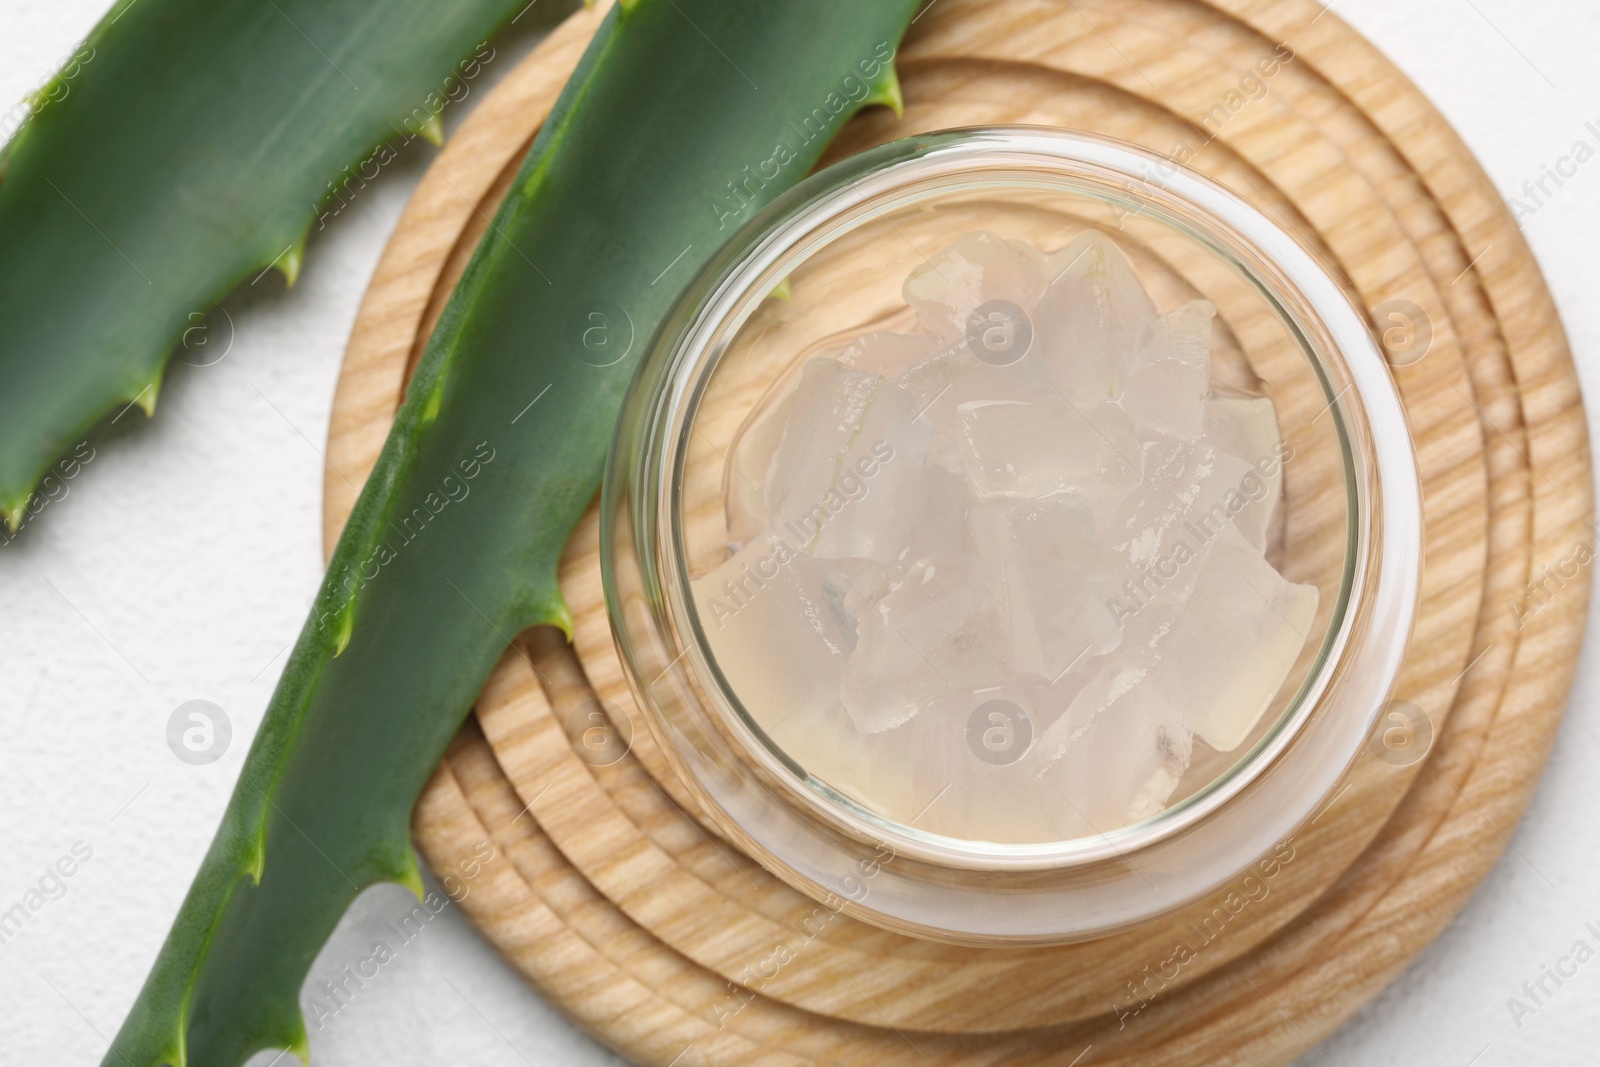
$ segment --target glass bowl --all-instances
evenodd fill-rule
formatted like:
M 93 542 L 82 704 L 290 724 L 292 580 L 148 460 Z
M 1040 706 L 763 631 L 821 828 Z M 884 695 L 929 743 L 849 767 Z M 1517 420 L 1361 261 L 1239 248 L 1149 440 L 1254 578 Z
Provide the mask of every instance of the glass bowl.
M 1040 127 L 964 129 L 898 141 L 848 159 L 806 179 L 737 232 L 682 296 L 646 354 L 625 403 L 602 497 L 602 565 L 613 632 L 632 688 L 655 739 L 721 833 L 792 885 L 863 920 L 916 936 L 963 944 L 1050 943 L 1097 937 L 1177 908 L 1243 873 L 1317 812 L 1357 755 L 1391 692 L 1416 612 L 1422 554 L 1420 488 L 1404 412 L 1368 320 L 1316 257 L 1262 213 L 1204 177 L 1122 142 Z M 751 542 L 783 416 L 812 357 L 847 353 L 854 338 L 877 331 L 925 335 L 912 343 L 996 365 L 1041 355 L 1032 320 L 1016 303 L 987 301 L 934 339 L 902 295 L 907 275 L 941 270 L 940 250 L 977 231 L 1052 252 L 1112 244 L 1163 315 L 1198 299 L 1213 304 L 1210 397 L 1271 400 L 1281 442 L 1261 472 L 1277 501 L 1262 541 L 1272 568 L 1315 595 L 1298 621 L 1272 607 L 1296 635 L 1275 696 L 1227 741 L 1185 740 L 1163 804 L 1130 807 L 1126 821 L 1089 816 L 1106 792 L 1091 777 L 1118 749 L 1073 749 L 1077 770 L 1023 780 L 1015 762 L 1062 752 L 1072 694 L 1094 684 L 1097 656 L 1080 657 L 1031 688 L 957 684 L 904 725 L 865 733 L 839 708 L 828 678 L 796 705 L 786 697 L 818 670 L 793 644 L 760 638 L 735 656 L 721 633 L 728 604 L 738 610 L 778 572 L 762 559 L 736 572 L 720 602 L 695 585 Z M 1260 664 L 1270 642 L 1238 636 L 1224 615 L 1196 647 L 1215 651 L 1168 670 L 1196 707 L 1222 703 L 1239 665 Z M 865 612 L 885 602 L 850 585 L 845 642 L 864 640 Z M 894 516 L 893 480 L 873 488 L 863 464 L 860 497 L 877 490 L 879 514 Z M 923 656 L 930 677 L 954 671 L 949 656 Z M 1019 448 L 1056 438 L 1027 431 Z

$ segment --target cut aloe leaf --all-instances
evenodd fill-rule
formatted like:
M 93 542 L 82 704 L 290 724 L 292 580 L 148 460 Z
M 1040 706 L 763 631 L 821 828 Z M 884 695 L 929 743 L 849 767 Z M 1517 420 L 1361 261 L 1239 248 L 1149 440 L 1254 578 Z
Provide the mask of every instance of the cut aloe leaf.
M 437 140 L 443 108 L 466 97 L 496 53 L 487 38 L 528 4 L 525 0 L 124 0 L 110 11 L 58 74 L 33 95 L 34 112 L 0 152 L 0 515 L 14 530 L 40 477 L 105 415 L 135 404 L 153 412 L 164 365 L 183 330 L 232 288 L 274 266 L 293 283 L 309 236 L 379 174 L 395 146 L 421 136 Z
M 275 692 L 216 836 L 139 999 L 104 1060 L 105 1067 L 234 1067 L 260 1048 L 307 1049 L 296 994 L 315 954 L 359 891 L 384 879 L 420 886 L 407 828 L 415 799 L 493 666 L 519 631 L 541 624 L 572 625 L 557 585 L 557 562 L 571 531 L 598 488 L 606 451 L 631 369 L 677 293 L 743 220 L 805 174 L 846 118 L 870 100 L 899 100 L 891 60 L 917 0 L 802 0 L 757 4 L 709 0 L 635 0 L 611 10 L 549 117 L 435 328 L 390 435 L 335 551 L 327 578 Z

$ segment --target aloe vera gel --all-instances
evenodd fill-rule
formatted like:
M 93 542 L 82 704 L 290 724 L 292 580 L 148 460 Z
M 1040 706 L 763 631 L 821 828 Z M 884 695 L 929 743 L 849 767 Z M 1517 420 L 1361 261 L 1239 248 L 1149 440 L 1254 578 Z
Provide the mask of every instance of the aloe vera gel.
M 742 430 L 728 454 L 728 558 L 691 584 L 710 654 L 750 719 L 811 777 L 874 814 L 930 833 L 993 842 L 1061 840 L 1103 833 L 1162 812 L 1199 753 L 1231 753 L 1253 734 L 1310 639 L 1319 590 L 1286 579 L 1276 566 L 1286 445 L 1272 400 L 1214 384 L 1210 365 L 1215 308 L 1203 299 L 1158 309 L 1116 242 L 1090 229 L 1051 253 L 983 231 L 964 234 L 912 270 L 902 289 L 917 325 L 905 331 L 867 333 L 805 359 L 793 381 Z

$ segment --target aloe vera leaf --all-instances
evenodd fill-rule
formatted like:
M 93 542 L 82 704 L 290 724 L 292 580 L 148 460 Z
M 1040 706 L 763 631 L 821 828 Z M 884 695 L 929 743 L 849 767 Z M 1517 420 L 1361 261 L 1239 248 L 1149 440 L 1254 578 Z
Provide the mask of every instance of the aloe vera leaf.
M 296 994 L 313 957 L 359 890 L 384 879 L 421 887 L 407 829 L 414 800 L 494 664 L 517 633 L 537 624 L 571 625 L 555 576 L 563 545 L 599 485 L 606 449 L 633 364 L 677 292 L 744 218 L 806 172 L 847 116 L 868 102 L 899 103 L 891 57 L 917 0 L 802 0 L 757 4 L 707 0 L 632 0 L 610 11 L 545 124 L 435 328 L 381 455 L 341 537 L 319 596 L 274 693 L 221 826 L 133 1010 L 103 1061 L 106 1067 L 231 1067 L 262 1047 L 307 1050 Z
M 438 140 L 440 110 L 474 91 L 473 80 L 496 55 L 486 40 L 528 0 L 120 0 L 98 24 L 65 67 L 34 95 L 37 109 L 0 153 L 0 514 L 14 530 L 41 475 L 106 413 L 136 404 L 152 411 L 164 366 L 191 314 L 202 313 L 238 284 L 275 265 L 293 284 L 308 237 L 381 170 L 393 148 L 418 136 Z

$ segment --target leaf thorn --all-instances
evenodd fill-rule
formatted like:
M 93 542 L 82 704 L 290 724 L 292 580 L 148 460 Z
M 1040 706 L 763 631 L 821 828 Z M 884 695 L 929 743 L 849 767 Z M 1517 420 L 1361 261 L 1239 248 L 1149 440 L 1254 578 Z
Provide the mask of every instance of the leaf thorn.
M 423 138 L 431 143 L 436 147 L 443 147 L 445 139 L 445 131 L 441 113 L 430 111 L 429 117 L 418 132 Z
M 296 284 L 303 266 L 310 229 L 309 224 L 292 245 L 274 262 L 273 266 L 281 272 L 285 279 L 286 287 L 291 288 Z
M 396 881 L 410 890 L 416 899 L 421 902 L 425 899 L 426 890 L 422 880 L 420 868 L 414 851 L 408 848 L 409 863 L 399 874 Z
M 25 517 L 26 511 L 32 497 L 32 491 L 29 490 L 10 506 L 3 508 L 4 523 L 13 535 L 19 530 Z
M 904 117 L 904 97 L 896 69 L 892 62 L 885 65 L 883 72 L 868 94 L 862 101 L 862 106 L 879 105 L 890 107 L 899 119 Z
M 130 403 L 137 405 L 145 414 L 147 418 L 153 418 L 163 380 L 164 365 L 156 371 L 152 379 L 131 399 Z

